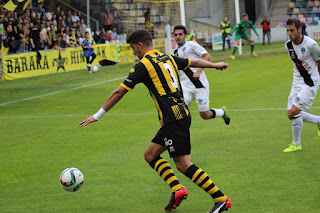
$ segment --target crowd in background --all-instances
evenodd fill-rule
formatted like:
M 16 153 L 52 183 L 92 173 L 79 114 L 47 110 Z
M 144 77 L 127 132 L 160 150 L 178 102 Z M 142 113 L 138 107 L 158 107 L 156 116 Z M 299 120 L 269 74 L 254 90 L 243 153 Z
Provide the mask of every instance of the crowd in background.
M 36 51 L 50 49 L 59 49 L 64 50 L 64 48 L 81 46 L 83 41 L 85 38 L 85 31 L 90 30 L 86 24 L 80 12 L 71 10 L 63 11 L 58 3 L 54 12 L 49 11 L 41 2 L 40 4 L 32 2 L 24 11 L 18 12 L 13 12 L 5 9 L 4 7 L 5 1 L 1 1 L 0 10 L 0 37 L 1 41 L 0 44 L 9 48 L 9 53 L 16 53 L 30 51 Z M 93 37 L 96 43 L 102 43 L 111 42 L 117 40 L 118 36 L 115 28 L 106 31 L 103 27 L 100 32 L 98 29 L 94 31 Z

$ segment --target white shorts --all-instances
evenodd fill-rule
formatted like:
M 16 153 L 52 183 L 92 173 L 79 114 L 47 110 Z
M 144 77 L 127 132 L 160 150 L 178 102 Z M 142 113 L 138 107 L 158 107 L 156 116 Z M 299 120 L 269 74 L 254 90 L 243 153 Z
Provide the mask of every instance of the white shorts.
M 182 86 L 183 90 L 183 94 L 185 103 L 189 106 L 191 103 L 192 99 L 196 99 L 195 100 L 198 106 L 198 111 L 200 112 L 204 112 L 209 110 L 209 101 L 210 91 L 209 89 L 204 87 L 202 88 L 193 89 L 189 89 L 185 87 Z
M 291 109 L 292 107 L 292 105 L 294 105 L 299 109 L 302 111 L 308 111 L 311 107 L 316 97 L 317 93 L 319 87 L 317 86 L 310 87 L 306 85 L 293 85 L 291 89 L 291 91 L 289 95 L 288 100 L 287 110 Z

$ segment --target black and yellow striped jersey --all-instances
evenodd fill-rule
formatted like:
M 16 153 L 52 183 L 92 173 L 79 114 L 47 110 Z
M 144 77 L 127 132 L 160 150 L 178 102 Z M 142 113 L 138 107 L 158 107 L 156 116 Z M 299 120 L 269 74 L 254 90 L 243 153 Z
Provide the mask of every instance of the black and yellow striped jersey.
M 141 60 L 141 61 L 132 68 L 126 80 L 120 85 L 130 91 L 139 83 L 144 83 L 148 89 L 158 111 L 158 114 L 161 125 L 165 124 L 171 121 L 179 120 L 183 118 L 191 116 L 187 106 L 184 102 L 183 95 L 178 74 L 178 70 L 182 70 L 187 69 L 190 65 L 191 61 L 190 59 L 180 58 L 175 56 L 167 55 L 157 50 L 150 50 Z

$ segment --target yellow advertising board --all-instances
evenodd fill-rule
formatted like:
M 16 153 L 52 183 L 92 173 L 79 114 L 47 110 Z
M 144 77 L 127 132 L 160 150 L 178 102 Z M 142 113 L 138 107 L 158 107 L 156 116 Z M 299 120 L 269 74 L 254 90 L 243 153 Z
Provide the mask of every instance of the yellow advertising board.
M 7 55 L 2 58 L 3 71 L 1 80 L 10 80 L 29 77 L 35 76 L 44 75 L 55 73 L 72 71 L 76 70 L 85 69 L 87 64 L 81 47 L 76 48 L 69 48 L 64 51 L 55 50 L 49 51 L 41 51 L 41 60 L 37 62 L 37 56 L 35 52 L 23 53 L 24 54 Z M 117 45 L 115 44 L 102 44 L 100 45 L 96 45 L 95 50 L 96 55 L 109 60 L 114 61 L 118 60 Z
M 133 51 L 129 44 L 121 44 L 123 45 L 119 45 L 120 51 L 120 63 L 132 63 L 134 62 Z

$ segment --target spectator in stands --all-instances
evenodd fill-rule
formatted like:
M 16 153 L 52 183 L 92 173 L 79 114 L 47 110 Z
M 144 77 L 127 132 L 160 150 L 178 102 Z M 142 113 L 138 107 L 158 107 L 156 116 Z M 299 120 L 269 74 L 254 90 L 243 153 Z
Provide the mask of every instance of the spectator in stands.
M 98 43 L 98 42 L 100 39 L 100 35 L 98 29 L 94 30 L 94 33 L 93 38 L 96 43 Z M 85 35 L 86 35 L 86 34 L 85 33 Z
M 29 46 L 29 33 L 28 24 L 27 26 L 26 24 L 22 26 L 21 35 L 21 50 L 24 52 L 28 50 Z
M 54 46 L 53 49 L 62 50 L 64 51 L 65 50 L 67 46 L 65 41 L 61 35 L 58 35 L 57 40 L 57 41 Z
M 44 50 L 48 49 L 49 45 L 49 40 L 48 33 L 46 29 L 46 28 L 42 22 L 40 25 L 40 41 L 42 48 L 40 49 L 46 49 Z
M 259 24 L 262 25 L 263 33 L 263 41 L 262 45 L 265 45 L 265 36 L 267 36 L 269 46 L 270 44 L 270 36 L 271 38 L 270 31 L 270 19 L 269 21 L 267 17 L 264 17 L 263 21 Z
M 6 38 L 6 34 L 3 23 L 3 17 L 0 16 L 0 47 L 2 47 L 2 43 L 5 39 Z M 1 15 L 1 11 L 0 13 Z
M 79 39 L 79 45 L 82 46 L 83 42 L 85 39 L 85 33 L 81 33 L 81 35 Z
M 72 13 L 70 9 L 68 9 L 66 19 L 66 25 L 70 27 L 72 26 L 72 19 L 71 16 L 72 18 Z
M 117 32 L 115 27 L 112 28 L 112 33 L 111 31 L 110 35 L 112 38 L 112 40 L 117 40 L 118 38 Z
M 52 22 L 55 27 L 56 29 L 58 25 L 57 19 L 57 15 L 55 14 L 54 14 L 52 16 Z
M 106 8 L 105 17 L 105 23 L 104 28 L 106 32 L 110 30 L 111 30 L 111 18 L 112 16 L 110 12 L 109 8 Z
M 78 21 L 79 20 L 80 20 L 79 16 L 78 16 L 76 11 L 73 11 L 73 15 L 71 16 L 72 20 L 73 23 Z
M 52 49 L 54 46 L 57 40 L 57 30 L 53 24 L 51 24 L 50 27 L 50 31 L 48 31 L 49 43 L 49 49 Z
M 96 43 L 106 43 L 106 41 L 108 41 L 112 40 L 112 39 L 111 35 L 107 32 L 106 32 L 104 28 L 102 28 L 100 33 L 99 36 L 100 38 L 98 42 Z
M 68 47 L 77 47 L 78 45 L 76 40 L 75 31 L 73 30 L 71 30 L 69 34 L 66 38 L 66 43 Z
M 87 26 L 84 22 L 84 19 L 80 19 L 80 25 L 82 34 L 83 33 L 85 33 Z

